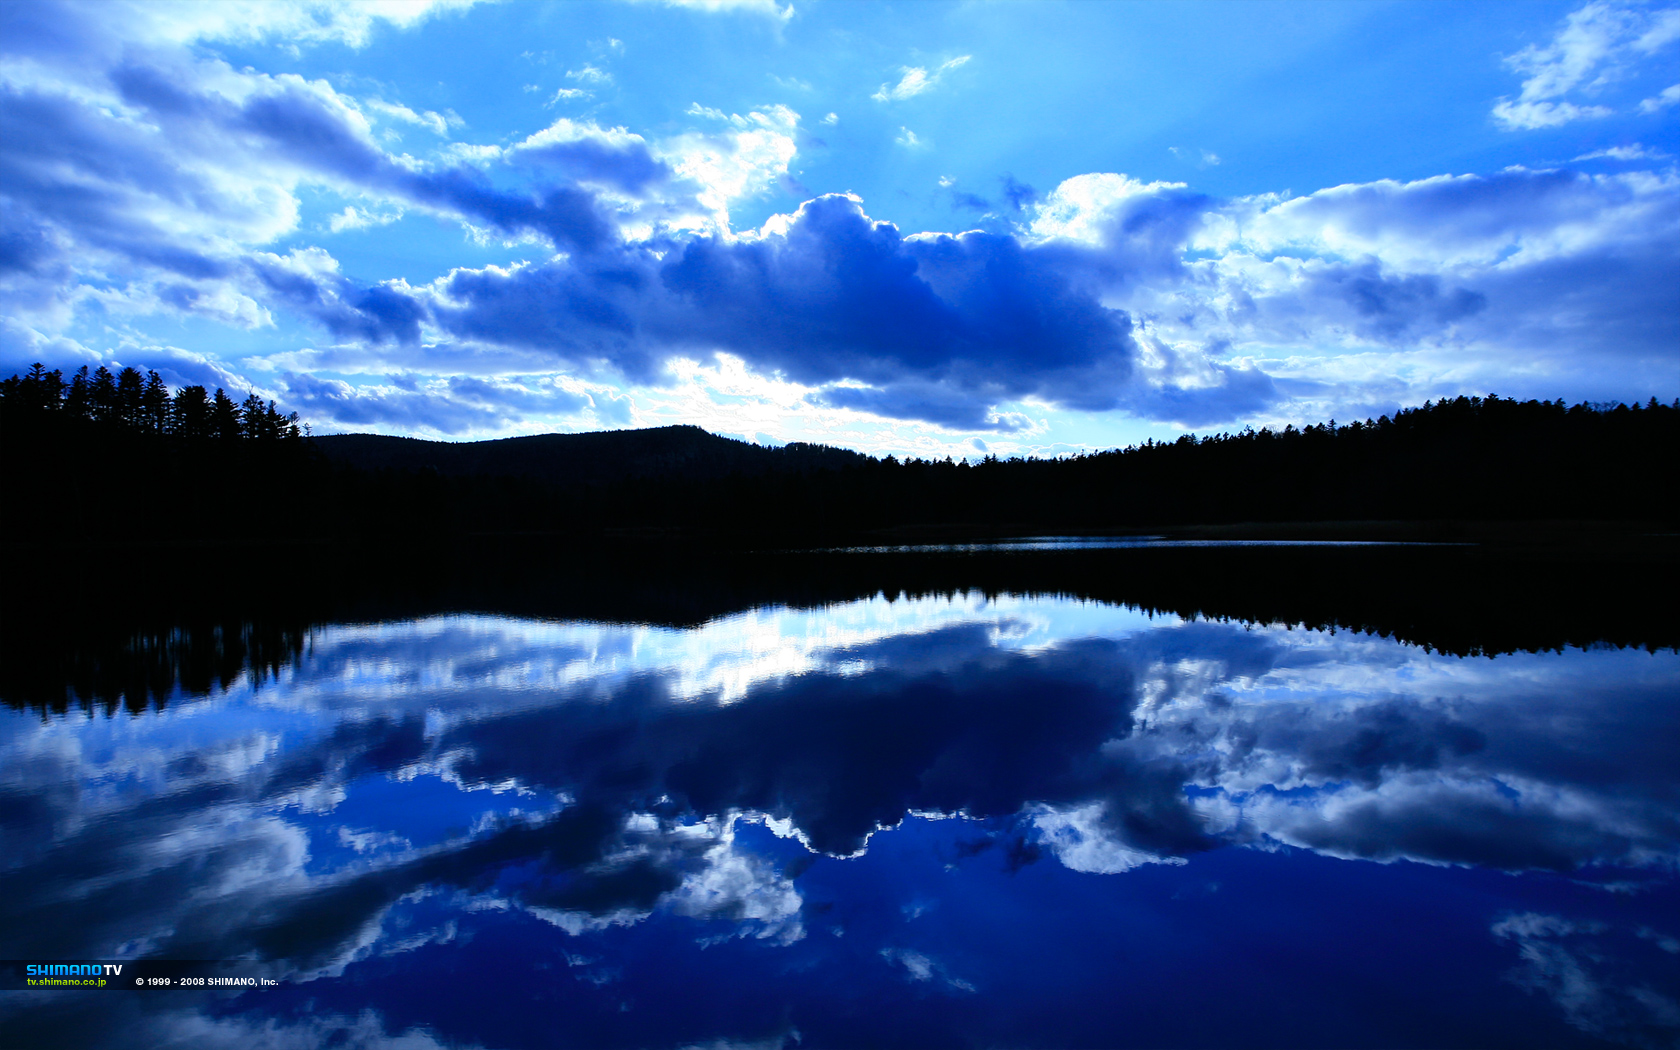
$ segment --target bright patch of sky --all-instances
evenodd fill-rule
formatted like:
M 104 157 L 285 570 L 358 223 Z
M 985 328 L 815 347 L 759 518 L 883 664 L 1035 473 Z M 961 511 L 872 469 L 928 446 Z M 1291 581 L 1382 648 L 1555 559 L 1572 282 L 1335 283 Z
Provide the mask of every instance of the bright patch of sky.
M 373 431 L 449 438 L 687 423 L 772 444 L 800 439 L 900 455 L 1059 454 L 1199 431 L 1369 416 L 1459 392 L 1598 401 L 1680 396 L 1680 7 L 1658 3 L 1097 4 L 766 3 L 9 4 L 0 17 L 0 368 L 122 364 L 274 398 L 322 431 Z

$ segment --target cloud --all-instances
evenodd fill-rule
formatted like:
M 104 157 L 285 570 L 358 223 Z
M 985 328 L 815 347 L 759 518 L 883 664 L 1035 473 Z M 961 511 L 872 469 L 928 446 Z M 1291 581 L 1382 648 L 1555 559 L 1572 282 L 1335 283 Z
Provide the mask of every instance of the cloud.
M 585 89 L 577 88 L 563 88 L 558 88 L 547 104 L 552 105 L 562 101 L 568 101 L 592 98 L 593 94 Z
M 613 79 L 611 74 L 591 64 L 586 64 L 580 69 L 566 71 L 565 76 L 582 84 L 603 85 L 612 83 Z
M 911 130 L 906 127 L 901 126 L 900 131 L 894 141 L 898 144 L 913 149 L 924 145 L 923 141 Z
M 308 412 L 313 418 L 352 428 L 385 427 L 405 433 L 427 431 L 453 435 L 472 432 L 494 431 L 527 419 L 570 415 L 595 406 L 588 395 L 556 384 L 502 379 L 494 380 L 462 375 L 418 379 L 393 377 L 385 384 L 354 387 L 344 381 L 319 378 L 305 374 L 283 373 L 279 376 L 286 402 Z
M 924 67 L 901 67 L 902 77 L 896 85 L 885 83 L 871 97 L 877 101 L 900 101 L 924 93 L 938 85 L 945 73 L 960 67 L 970 61 L 973 56 L 963 55 L 948 60 L 940 65 L 931 73 Z
M 1510 976 L 1517 985 L 1550 998 L 1572 1026 L 1592 1036 L 1630 1046 L 1652 1049 L 1670 1045 L 1680 1032 L 1680 1002 L 1649 985 L 1646 976 L 1628 965 L 1626 939 L 1600 922 L 1572 922 L 1554 914 L 1518 913 L 1497 921 L 1491 931 L 1496 939 L 1515 943 L 1522 963 Z
M 98 36 L 142 46 L 186 45 L 204 41 L 239 43 L 279 40 L 293 46 L 337 43 L 356 48 L 366 47 L 378 26 L 409 29 L 441 14 L 472 8 L 478 0 L 405 0 L 371 3 L 336 3 L 319 0 L 277 0 L 271 3 L 240 0 L 211 4 L 184 2 L 149 3 L 136 0 L 114 0 L 95 4 L 65 3 L 40 5 L 38 12 L 12 12 L 5 35 L 19 50 L 38 53 L 65 46 L 66 40 L 55 31 L 55 24 L 96 15 L 103 29 Z M 84 38 L 68 46 L 79 49 L 88 43 Z
M 849 857 L 913 813 L 959 814 L 1006 843 L 1016 866 L 1040 853 L 1078 872 L 1115 874 L 1233 845 L 1281 843 L 1331 856 L 1570 871 L 1601 863 L 1670 871 L 1678 827 L 1672 804 L 1672 654 L 1577 650 L 1460 662 L 1374 636 L 1156 619 L 1125 610 L 976 593 L 845 603 L 824 612 L 761 608 L 685 630 L 455 615 L 388 623 L 316 626 L 287 674 L 254 697 L 246 680 L 229 682 L 184 737 L 154 720 L 111 746 L 85 747 L 98 721 L 25 725 L 0 744 L 0 806 L 28 817 L 1 825 L 0 928 L 9 955 L 243 957 L 270 976 L 301 980 L 457 936 L 449 922 L 480 908 L 523 913 L 577 935 L 668 914 L 690 924 L 697 939 L 792 944 L 806 935 L 807 904 L 797 882 L 797 847 Z M 1534 965 L 1517 979 L 1553 997 L 1587 1031 L 1627 1032 L 1669 1015 L 1614 958 L 1636 950 L 1671 959 L 1663 931 L 1613 931 L 1555 915 L 1505 916 L 1492 930 Z M 369 827 L 354 792 L 370 782 L 389 792 L 460 793 L 483 816 L 451 831 L 440 821 Z M 909 982 L 964 992 L 979 979 L 899 941 L 881 956 Z M 769 852 L 736 835 L 750 821 L 789 841 Z M 577 979 L 609 979 L 608 967 L 580 958 Z
M 1670 155 L 1662 151 L 1651 149 L 1636 143 L 1631 145 L 1606 148 L 1581 155 L 1574 158 L 1576 162 L 1597 159 L 1606 159 L 1627 162 L 1667 159 Z
M 1630 66 L 1680 39 L 1680 8 L 1657 9 L 1603 1 L 1585 5 L 1566 16 L 1562 27 L 1547 46 L 1531 45 L 1505 59 L 1506 66 L 1526 76 L 1517 100 L 1501 98 L 1491 110 L 1496 121 L 1507 129 L 1520 130 L 1554 127 L 1578 120 L 1604 118 L 1616 112 L 1605 105 L 1584 105 L 1562 99 L 1573 93 L 1595 95 L 1629 74 Z
M 346 206 L 342 212 L 332 215 L 328 222 L 328 228 L 334 233 L 386 225 L 401 220 L 402 214 L 400 210 L 383 213 L 374 213 L 351 206 Z
M 839 121 L 837 113 L 831 112 L 821 119 L 820 123 L 828 126 L 836 125 Z
M 450 110 L 446 115 L 431 111 L 418 113 L 406 106 L 386 102 L 382 100 L 375 99 L 364 102 L 367 107 L 382 115 L 401 122 L 426 128 L 441 137 L 447 137 L 450 128 L 464 126 L 464 121 Z
M 677 362 L 732 355 L 753 371 L 806 387 L 806 404 L 983 433 L 1017 431 L 1041 410 L 1120 411 L 1194 427 L 1286 414 L 1348 415 L 1348 407 L 1491 389 L 1551 398 L 1559 382 L 1608 397 L 1655 393 L 1672 373 L 1680 184 L 1673 172 L 1630 170 L 1611 175 L 1521 170 L 1218 200 L 1176 184 L 1099 172 L 1074 176 L 1043 194 L 1005 174 L 999 195 L 953 192 L 950 203 L 991 217 L 985 233 L 903 235 L 846 197 L 817 198 L 752 230 L 734 230 L 730 212 L 742 202 L 794 192 L 801 116 L 781 105 L 734 113 L 693 105 L 707 125 L 663 138 L 563 118 L 513 144 L 442 143 L 426 158 L 390 152 L 369 117 L 451 132 L 450 115 L 348 97 L 326 82 L 258 74 L 176 46 L 125 50 L 89 9 L 71 6 L 32 16 L 57 25 L 58 50 L 33 56 L 49 75 L 0 75 L 0 298 L 24 345 L 60 338 L 78 319 L 173 314 L 256 328 L 298 317 L 409 372 L 384 346 L 435 360 L 439 340 L 542 361 L 531 370 L 661 385 Z M 424 286 L 348 277 L 323 248 L 280 242 L 306 228 L 343 234 L 417 212 L 457 224 L 482 243 L 515 246 L 527 260 L 454 272 Z M 1648 31 L 1622 41 L 1629 56 L 1661 45 L 1660 20 L 1635 12 Z M 1652 160 L 1619 146 L 1596 160 Z M 324 198 L 331 207 L 305 220 L 305 201 Z
M 793 17 L 795 8 L 791 3 L 778 5 L 774 0 L 657 0 L 668 6 L 685 8 L 710 13 L 742 13 L 766 17 L 780 23 L 785 23 Z
M 1641 101 L 1639 105 L 1639 112 L 1647 114 L 1652 114 L 1680 103 L 1680 83 L 1666 88 L 1656 96 L 1650 97 Z

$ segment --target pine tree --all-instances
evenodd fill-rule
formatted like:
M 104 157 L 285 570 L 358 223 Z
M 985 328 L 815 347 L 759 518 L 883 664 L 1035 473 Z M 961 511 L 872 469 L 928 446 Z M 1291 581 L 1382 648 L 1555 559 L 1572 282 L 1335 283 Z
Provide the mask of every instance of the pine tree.
M 210 410 L 210 435 L 221 440 L 230 441 L 237 440 L 240 436 L 240 420 L 238 407 L 222 388 L 218 387 Z
M 146 384 L 142 396 L 142 425 L 149 431 L 160 434 L 166 431 L 169 419 L 170 396 L 167 387 L 156 370 L 148 370 Z
M 131 366 L 122 369 L 117 378 L 117 410 L 118 418 L 123 425 L 138 429 L 143 425 L 144 391 L 144 380 L 139 371 Z

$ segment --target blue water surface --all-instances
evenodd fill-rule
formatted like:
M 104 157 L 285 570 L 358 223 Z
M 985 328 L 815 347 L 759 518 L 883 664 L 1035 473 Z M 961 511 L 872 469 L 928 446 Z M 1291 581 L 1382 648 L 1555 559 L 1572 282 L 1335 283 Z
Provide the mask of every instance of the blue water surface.
M 463 615 L 315 628 L 289 671 L 138 713 L 0 713 L 0 956 L 244 960 L 281 984 L 245 992 L 10 992 L 0 996 L 8 1045 L 642 1047 L 1673 1046 L 1680 1035 L 1680 766 L 1680 654 L 1606 648 L 1459 658 L 1372 636 L 1180 619 L 1070 599 L 971 594 L 754 609 L 688 629 Z

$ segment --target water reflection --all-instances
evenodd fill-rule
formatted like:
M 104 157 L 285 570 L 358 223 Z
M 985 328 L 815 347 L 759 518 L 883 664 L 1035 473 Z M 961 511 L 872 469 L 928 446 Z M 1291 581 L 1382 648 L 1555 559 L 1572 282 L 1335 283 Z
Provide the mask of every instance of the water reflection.
M 9 997 L 7 1023 L 44 1041 L 241 1041 L 284 1029 L 301 1041 L 405 1039 L 488 1045 L 690 1045 L 724 1040 L 836 1045 L 1293 1043 L 1660 1044 L 1680 1032 L 1674 866 L 1679 854 L 1680 655 L 1611 648 L 1459 659 L 1372 636 L 1185 620 L 1092 602 L 968 593 L 912 600 L 867 599 L 814 610 L 765 606 L 686 629 L 459 615 L 312 629 L 285 660 L 225 680 L 206 703 L 94 716 L 0 715 L 0 956 L 257 959 L 285 990 L 171 1004 Z
M 1004 552 L 1154 549 L 1258 548 L 1304 548 L 1313 549 L 1471 546 L 1466 543 L 1451 543 L 1381 540 L 1195 539 L 1172 539 L 1159 535 L 1138 535 L 1134 536 L 1045 536 L 963 543 L 938 543 L 832 548 L 828 552 L 862 554 L 1000 553 Z

